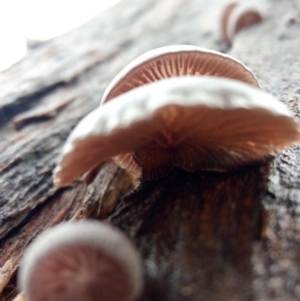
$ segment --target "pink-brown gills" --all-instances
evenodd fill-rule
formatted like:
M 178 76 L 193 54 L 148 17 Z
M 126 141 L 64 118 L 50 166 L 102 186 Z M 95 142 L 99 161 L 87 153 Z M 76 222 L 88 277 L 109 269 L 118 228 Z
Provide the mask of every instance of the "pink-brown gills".
M 239 61 L 228 55 L 212 50 L 190 45 L 172 45 L 152 50 L 140 56 L 124 68 L 114 79 L 105 92 L 101 102 L 102 104 L 122 94 L 140 86 L 167 78 L 187 76 L 212 76 L 229 78 L 238 80 L 254 86 L 259 87 L 257 80 L 252 72 L 244 65 Z M 122 168 L 133 170 L 138 170 L 139 168 L 133 158 L 133 154 L 126 153 L 113 157 L 114 161 Z
M 174 166 L 190 171 L 195 171 L 200 169 L 226 171 L 234 170 L 246 164 L 261 160 L 269 154 L 274 154 L 299 140 L 299 128 L 286 106 L 260 89 L 240 81 L 212 76 L 187 76 L 165 79 L 138 87 L 122 94 L 93 111 L 80 122 L 69 137 L 64 147 L 54 174 L 54 180 L 57 186 L 66 185 L 83 173 L 104 161 L 114 156 L 121 155 L 123 159 L 122 166 L 145 179 L 156 179 L 165 175 Z
M 252 72 L 246 66 L 236 59 L 220 52 L 191 45 L 172 45 L 152 50 L 140 56 L 124 68 L 113 80 L 105 92 L 101 102 L 102 104 L 130 90 L 143 85 L 167 78 L 183 76 L 212 76 L 229 78 L 238 80 L 254 86 L 259 87 L 257 80 Z
M 140 295 L 143 285 L 142 267 L 141 260 L 137 252 L 125 235 L 108 225 L 94 221 L 85 221 L 83 222 L 74 222 L 61 224 L 41 234 L 26 251 L 18 275 L 18 283 L 25 296 L 26 300 L 31 301 L 114 301 L 118 300 L 133 301 Z

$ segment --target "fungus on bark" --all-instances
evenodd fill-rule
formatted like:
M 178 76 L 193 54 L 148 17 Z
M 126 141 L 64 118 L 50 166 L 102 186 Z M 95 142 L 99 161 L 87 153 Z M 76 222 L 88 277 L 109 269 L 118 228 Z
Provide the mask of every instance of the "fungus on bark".
M 101 102 L 102 104 L 130 90 L 143 85 L 170 77 L 189 76 L 212 76 L 229 78 L 238 80 L 254 86 L 259 87 L 257 80 L 253 73 L 246 66 L 236 59 L 231 56 L 212 50 L 190 45 L 173 45 L 159 48 L 149 51 L 135 59 L 122 70 L 113 80 L 106 90 Z
M 237 4 L 238 3 L 234 2 L 227 5 L 226 6 L 223 10 L 221 16 L 221 34 L 221 38 L 228 43 L 230 43 L 230 40 L 227 31 L 227 27 L 230 15 L 231 15 L 234 8 L 235 8 Z
M 196 46 L 188 45 L 172 45 L 159 48 L 149 51 L 135 59 L 120 72 L 113 80 L 104 93 L 101 103 L 102 104 L 116 97 L 137 87 L 153 82 L 167 78 L 183 76 L 212 76 L 229 78 L 238 80 L 254 86 L 259 87 L 258 81 L 252 72 L 246 66 L 236 59 L 220 52 Z M 113 160 L 121 167 L 125 169 L 138 170 L 139 168 L 135 161 L 131 152 L 113 157 Z
M 61 224 L 42 233 L 26 251 L 21 264 L 18 276 L 18 283 L 25 296 L 26 300 L 31 301 L 112 301 L 119 300 L 130 301 L 134 300 L 140 295 L 143 284 L 141 262 L 139 255 L 128 239 L 120 232 L 108 225 L 94 221 L 85 221 L 83 222 L 74 222 Z
M 292 116 L 285 106 L 270 95 L 255 87 L 236 80 L 207 76 L 186 76 L 165 79 L 136 88 L 122 94 L 93 111 L 80 122 L 69 137 L 64 147 L 55 172 L 54 178 L 56 185 L 61 186 L 69 183 L 81 174 L 110 158 L 122 154 L 130 159 L 122 166 L 146 179 L 156 179 L 166 174 L 172 167 L 176 166 L 188 171 L 194 171 L 199 169 L 229 171 L 250 163 L 261 160 L 267 155 L 282 150 L 299 139 L 299 129 Z
M 254 3 L 247 2 L 242 4 L 233 3 L 229 4 L 224 10 L 221 20 L 221 27 L 222 37 L 227 43 L 231 44 L 236 34 L 243 29 L 251 26 L 255 24 L 260 23 L 263 19 L 263 15 L 262 10 L 260 6 Z

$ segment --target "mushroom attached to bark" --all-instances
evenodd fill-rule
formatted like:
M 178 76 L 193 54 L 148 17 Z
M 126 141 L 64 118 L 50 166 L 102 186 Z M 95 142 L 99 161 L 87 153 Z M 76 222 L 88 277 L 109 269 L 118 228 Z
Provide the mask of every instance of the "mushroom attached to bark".
M 263 19 L 263 15 L 262 10 L 260 6 L 254 3 L 248 2 L 239 4 L 233 3 L 228 5 L 224 10 L 221 22 L 222 29 L 222 36 L 225 41 L 232 44 L 234 37 L 239 31 L 243 29 L 251 26 L 257 23 L 260 23 Z
M 257 80 L 252 72 L 246 66 L 236 59 L 220 52 L 191 45 L 172 45 L 152 50 L 140 56 L 134 60 L 121 71 L 113 80 L 106 90 L 101 102 L 102 104 L 130 90 L 140 86 L 160 80 L 172 77 L 187 76 L 212 76 L 229 78 L 238 80 L 254 86 L 259 87 Z
M 212 76 L 229 78 L 238 80 L 254 86 L 259 87 L 257 80 L 252 72 L 238 60 L 228 55 L 212 50 L 190 45 L 172 45 L 152 50 L 138 57 L 123 69 L 113 80 L 106 90 L 102 99 L 101 104 L 111 100 L 120 95 L 133 89 L 146 84 L 167 78 L 173 77 L 190 76 Z M 113 160 L 121 167 L 127 169 L 139 169 L 134 160 L 131 152 L 113 157 Z
M 156 179 L 166 174 L 173 165 L 188 171 L 194 171 L 200 169 L 227 171 L 236 169 L 243 165 L 263 159 L 267 155 L 283 149 L 299 139 L 299 129 L 285 105 L 259 89 L 235 80 L 212 77 L 190 77 L 186 76 L 162 80 L 136 88 L 119 96 L 87 115 L 77 126 L 67 140 L 54 175 L 55 184 L 59 186 L 66 185 L 78 176 L 111 157 L 121 154 L 129 154 L 130 160 L 125 164 L 127 169 L 141 176 L 145 179 Z
M 223 40 L 229 43 L 230 43 L 230 40 L 228 36 L 227 30 L 227 26 L 229 19 L 230 15 L 231 15 L 234 8 L 235 8 L 237 4 L 238 3 L 234 2 L 227 5 L 226 6 L 222 12 L 221 19 L 221 36 Z
M 18 283 L 20 288 L 24 293 L 26 300 L 31 301 L 112 301 L 118 300 L 129 301 L 135 300 L 140 295 L 143 284 L 141 262 L 139 255 L 131 243 L 122 233 L 108 225 L 93 221 L 86 221 L 82 222 L 74 222 L 61 224 L 41 234 L 27 250 L 24 255 L 18 275 Z

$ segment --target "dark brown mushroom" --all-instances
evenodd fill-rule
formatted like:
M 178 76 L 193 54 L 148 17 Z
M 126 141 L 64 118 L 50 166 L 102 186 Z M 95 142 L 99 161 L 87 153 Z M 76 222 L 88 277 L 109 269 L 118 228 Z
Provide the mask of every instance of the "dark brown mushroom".
M 236 169 L 243 165 L 263 159 L 267 155 L 283 149 L 299 139 L 299 129 L 286 107 L 271 96 L 257 88 L 236 80 L 207 76 L 186 76 L 162 80 L 136 88 L 117 97 L 112 101 L 106 103 L 92 112 L 81 121 L 69 137 L 64 148 L 55 171 L 54 180 L 57 186 L 66 185 L 80 175 L 109 158 L 122 154 L 130 160 L 123 165 L 129 170 L 147 179 L 155 179 L 166 174 L 173 165 L 189 171 L 194 171 L 200 169 L 219 170 L 224 171 Z
M 138 253 L 128 239 L 119 231 L 106 224 L 94 221 L 86 221 L 82 222 L 74 222 L 61 224 L 41 234 L 26 251 L 18 275 L 18 282 L 20 289 L 24 294 L 27 301 L 114 301 L 118 300 L 133 301 L 140 295 L 143 284 L 141 261 Z

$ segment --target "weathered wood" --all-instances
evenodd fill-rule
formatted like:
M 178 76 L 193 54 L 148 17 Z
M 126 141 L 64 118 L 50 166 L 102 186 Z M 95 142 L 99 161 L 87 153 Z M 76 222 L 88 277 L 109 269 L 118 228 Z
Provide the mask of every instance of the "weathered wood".
M 111 217 L 113 224 L 117 225 L 134 238 L 137 245 L 145 260 L 145 266 L 147 273 L 147 287 L 145 297 L 141 300 L 222 300 L 223 296 L 228 296 L 228 300 L 253 300 L 254 294 L 252 286 L 252 265 L 251 258 L 253 245 L 261 238 L 263 215 L 260 199 L 265 183 L 265 172 L 259 172 L 259 168 L 250 168 L 246 170 L 228 174 L 212 173 L 175 173 L 164 180 L 142 185 L 138 191 L 123 201 L 127 202 Z
M 64 220 L 92 217 L 107 220 L 124 230 L 136 244 L 144 259 L 146 286 L 142 300 L 298 300 L 300 291 L 300 223 L 299 219 L 300 205 L 300 148 L 297 144 L 273 160 L 235 172 L 225 174 L 202 172 L 191 174 L 176 170 L 168 177 L 159 181 L 140 184 L 137 190 L 126 197 L 123 196 L 132 188 L 132 180 L 127 173 L 119 170 L 113 162 L 107 162 L 84 179 L 79 179 L 67 188 L 58 189 L 53 186 L 51 175 L 59 151 L 68 134 L 81 117 L 98 105 L 104 90 L 112 78 L 128 63 L 138 55 L 156 47 L 172 44 L 192 44 L 219 50 L 224 50 L 241 60 L 255 72 L 263 88 L 276 96 L 292 110 L 299 122 L 300 74 L 299 55 L 300 3 L 296 1 L 265 0 L 267 15 L 262 23 L 239 33 L 230 49 L 220 41 L 219 19 L 225 0 L 150 0 L 144 1 L 124 0 L 115 7 L 103 13 L 82 27 L 61 37 L 32 48 L 25 59 L 0 75 L 0 191 L 0 300 L 11 300 L 16 296 L 15 273 L 24 249 L 36 235 L 45 229 Z

